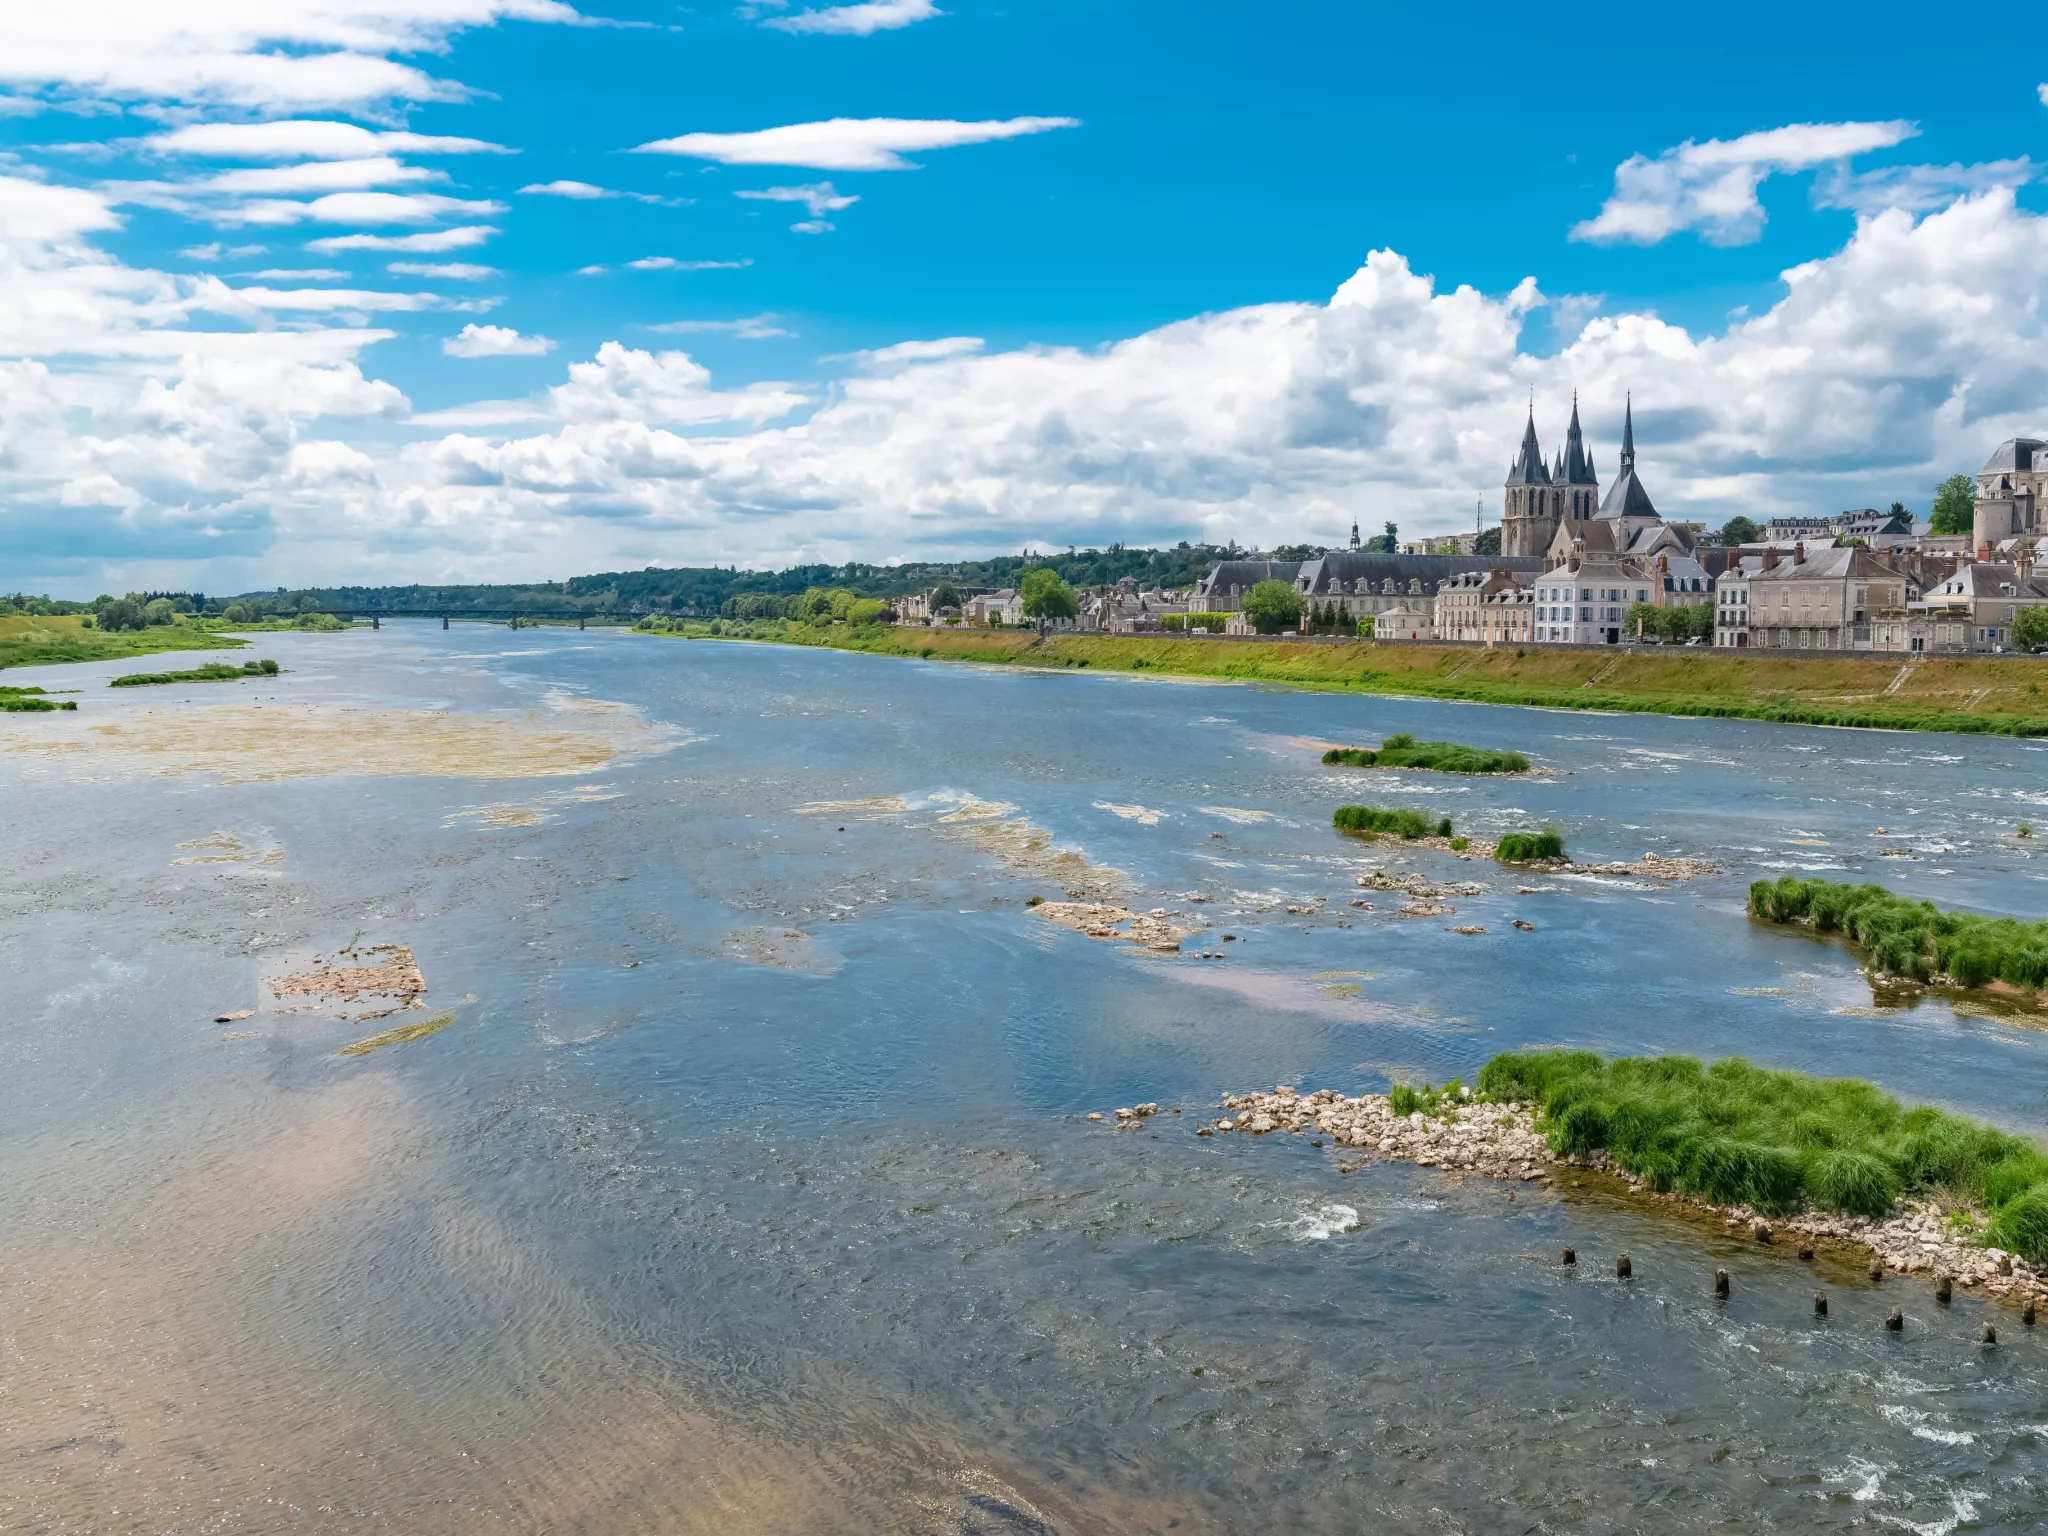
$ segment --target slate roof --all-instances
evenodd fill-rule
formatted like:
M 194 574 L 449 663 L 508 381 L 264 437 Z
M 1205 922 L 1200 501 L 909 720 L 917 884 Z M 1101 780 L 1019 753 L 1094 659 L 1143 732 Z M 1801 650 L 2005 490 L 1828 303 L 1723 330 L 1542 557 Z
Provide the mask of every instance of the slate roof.
M 1981 469 L 1980 474 L 2017 471 L 2030 471 L 2036 468 L 2048 468 L 2048 443 L 2038 439 L 2014 438 L 2001 443 Z
M 1532 406 L 1518 454 L 1512 463 L 1505 485 L 1510 488 L 1518 486 L 1548 486 L 1551 482 L 1550 474 L 1544 463 L 1533 422 L 1533 410 Z
M 1411 581 L 1420 581 L 1422 593 L 1434 594 L 1438 583 L 1467 571 L 1507 570 L 1532 576 L 1541 572 L 1544 562 L 1539 557 L 1506 557 L 1498 555 L 1400 555 L 1332 550 L 1315 560 L 1304 563 L 1294 579 L 1297 590 L 1311 596 L 1334 595 L 1333 581 L 1342 581 L 1344 593 L 1354 592 L 1357 580 L 1369 580 L 1371 594 L 1382 594 L 1386 580 L 1394 580 L 1398 592 L 1408 592 Z

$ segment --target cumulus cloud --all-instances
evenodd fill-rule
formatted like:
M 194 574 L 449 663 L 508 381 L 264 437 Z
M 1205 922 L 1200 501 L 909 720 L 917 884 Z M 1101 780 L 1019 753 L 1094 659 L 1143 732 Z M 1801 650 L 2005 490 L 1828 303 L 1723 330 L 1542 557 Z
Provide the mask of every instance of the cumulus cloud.
M 985 347 L 984 338 L 958 336 L 928 340 L 911 340 L 876 349 L 863 350 L 835 360 L 849 360 L 870 371 L 884 371 L 912 364 L 936 361 L 979 352 Z
M 514 153 L 503 146 L 470 138 L 423 135 L 405 131 L 376 131 L 343 121 L 286 119 L 255 123 L 194 123 L 144 139 L 142 148 L 161 154 L 258 161 L 314 159 L 355 160 L 401 153 L 437 154 Z
M 863 3 L 830 7 L 766 20 L 761 25 L 788 32 L 866 36 L 877 31 L 898 29 L 944 15 L 931 0 L 867 0 Z
M 565 23 L 577 19 L 574 9 L 555 0 L 177 0 L 97 0 L 91 3 L 10 6 L 5 50 L 0 50 L 0 83 L 65 100 L 78 98 L 228 107 L 272 113 L 447 99 L 460 89 L 390 56 L 438 52 L 454 32 L 510 19 Z
M 1688 141 L 1652 159 L 1636 154 L 1616 169 L 1615 190 L 1596 217 L 1573 227 L 1572 239 L 1597 243 L 1654 244 L 1683 230 L 1697 230 L 1710 244 L 1738 245 L 1759 239 L 1766 216 L 1756 192 L 1767 175 L 1810 169 L 1899 144 L 1919 131 L 1910 122 L 1894 121 L 1794 125 L 1748 134 L 1732 140 Z
M 759 383 L 734 392 L 713 390 L 708 371 L 683 352 L 650 353 L 608 341 L 591 361 L 570 366 L 568 382 L 548 391 L 554 411 L 567 422 L 685 425 L 725 422 L 763 422 L 783 416 L 809 402 L 809 396 L 794 387 L 777 383 Z
M 512 328 L 471 323 L 464 326 L 458 335 L 442 340 L 442 352 L 451 357 L 469 359 L 492 357 L 545 355 L 555 344 L 551 339 L 538 335 L 524 335 Z
M 493 226 L 460 226 L 448 229 L 401 236 L 377 235 L 364 233 L 322 238 L 307 242 L 307 250 L 330 254 L 353 250 L 387 251 L 420 254 L 433 254 L 469 248 L 483 243 L 500 232 Z
M 825 213 L 842 210 L 859 201 L 859 195 L 840 194 L 831 182 L 794 186 L 776 186 L 763 189 L 736 191 L 734 195 L 739 199 L 803 204 L 812 220 L 820 220 Z
M 916 169 L 904 154 L 994 141 L 1079 126 L 1078 119 L 1063 117 L 1023 117 L 997 121 L 870 119 L 835 119 L 740 133 L 693 133 L 640 145 L 636 152 L 669 154 L 710 160 L 729 165 L 789 166 L 838 171 Z

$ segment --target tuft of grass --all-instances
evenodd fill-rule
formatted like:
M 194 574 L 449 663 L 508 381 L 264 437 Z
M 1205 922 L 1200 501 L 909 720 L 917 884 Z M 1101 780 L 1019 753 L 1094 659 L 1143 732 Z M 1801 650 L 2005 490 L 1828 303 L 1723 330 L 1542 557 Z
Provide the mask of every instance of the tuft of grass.
M 1450 837 L 1453 832 L 1448 816 L 1433 825 L 1421 812 L 1412 809 L 1390 810 L 1354 805 L 1339 807 L 1333 814 L 1333 825 L 1338 831 L 1361 836 L 1395 835 L 1405 839 L 1417 839 L 1428 836 Z
M 1457 1077 L 1438 1088 L 1426 1083 L 1420 1089 L 1404 1084 L 1394 1084 L 1389 1090 L 1389 1108 L 1396 1116 L 1406 1116 L 1418 1110 L 1429 1116 L 1439 1115 L 1448 1106 L 1455 1106 L 1471 1098 L 1471 1093 Z
M 1749 890 L 1749 915 L 1764 921 L 1808 925 L 1820 932 L 1839 932 L 1868 951 L 1874 964 L 1885 972 L 1925 983 L 1945 982 L 1964 987 L 1980 987 L 1996 980 L 2027 989 L 2048 985 L 2048 923 L 1944 911 L 1930 901 L 1910 899 L 1877 884 L 1853 885 L 1787 876 L 1775 881 L 1756 881 Z
M 1528 759 L 1520 753 L 1472 747 L 1450 742 L 1417 742 L 1412 735 L 1401 733 L 1388 737 L 1378 749 L 1338 748 L 1327 751 L 1321 760 L 1325 765 L 1402 767 L 1471 774 L 1509 773 L 1526 772 L 1530 766 Z
M 1604 1059 L 1591 1052 L 1534 1052 L 1497 1055 L 1481 1070 L 1480 1089 L 1490 1099 L 1535 1102 L 1552 1146 L 1572 1156 L 1601 1151 L 1657 1189 L 1779 1214 L 1811 1205 L 1847 1214 L 1881 1218 L 1907 1193 L 1934 1193 L 1970 1200 L 1990 1214 L 1985 1239 L 2037 1263 L 2048 1259 L 2048 1155 L 2027 1140 L 1930 1106 L 1907 1109 L 1872 1084 L 1762 1068 L 1736 1057 L 1705 1064 L 1686 1056 Z
M 1518 832 L 1505 834 L 1497 844 L 1495 858 L 1502 863 L 1526 863 L 1562 860 L 1566 858 L 1566 851 L 1560 834 L 1552 829 L 1539 832 Z
M 279 673 L 279 665 L 274 659 L 265 658 L 245 663 L 240 667 L 219 663 L 210 663 L 195 669 L 173 672 L 127 674 L 110 680 L 109 687 L 123 687 L 195 682 L 235 680 L 256 676 L 273 676 Z

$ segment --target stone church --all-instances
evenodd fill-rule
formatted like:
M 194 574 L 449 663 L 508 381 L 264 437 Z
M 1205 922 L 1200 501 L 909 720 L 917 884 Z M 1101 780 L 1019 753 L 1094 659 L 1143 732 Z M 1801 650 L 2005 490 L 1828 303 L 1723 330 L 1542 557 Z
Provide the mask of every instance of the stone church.
M 1502 554 L 1510 556 L 1544 556 L 1562 524 L 1592 519 L 1599 510 L 1599 485 L 1590 455 L 1584 445 L 1575 393 L 1565 445 L 1551 466 L 1545 464 L 1534 424 L 1532 403 L 1521 446 L 1507 478 L 1502 528 Z

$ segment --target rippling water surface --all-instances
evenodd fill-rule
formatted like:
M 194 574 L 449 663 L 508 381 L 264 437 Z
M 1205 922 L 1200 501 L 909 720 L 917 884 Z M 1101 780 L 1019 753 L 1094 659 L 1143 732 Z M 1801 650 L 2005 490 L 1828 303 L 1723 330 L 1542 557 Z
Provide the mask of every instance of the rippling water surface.
M 956 666 L 623 635 L 391 626 L 375 634 L 266 637 L 281 678 L 108 693 L 109 666 L 44 669 L 43 686 L 82 688 L 77 716 L 0 716 L 7 859 L 0 867 L 0 1150 L 0 1529 L 32 1531 L 1236 1531 L 2039 1530 L 2048 1519 L 2048 1349 L 2010 1313 L 1894 1278 L 1877 1287 L 1593 1190 L 1545 1192 L 1391 1166 L 1348 1174 L 1303 1139 L 1194 1138 L 1192 1116 L 1226 1090 L 1470 1077 L 1493 1051 L 1527 1045 L 1748 1055 L 1770 1065 L 1871 1077 L 1896 1093 L 2041 1132 L 2047 1038 L 2027 1021 L 1932 1001 L 1881 1009 L 1840 946 L 1750 927 L 1742 891 L 1761 872 L 1879 879 L 1950 904 L 2035 916 L 2048 863 L 2015 829 L 2048 813 L 2048 747 L 2017 742 L 1508 709 Z M 1554 822 L 1581 858 L 1682 853 L 1729 871 L 1699 883 L 1545 880 L 1333 836 L 1330 807 L 1352 800 L 1445 813 L 1477 836 Z M 1556 774 L 1507 783 L 1320 767 L 1320 750 L 1398 730 L 1519 749 Z M 368 1004 L 301 1007 L 266 984 L 347 947 L 410 946 L 428 989 L 419 1009 L 378 1021 Z M 1212 924 L 1175 957 L 1055 928 L 1024 905 L 1073 888 Z M 1487 884 L 1447 920 L 1350 909 L 1357 875 L 1382 865 Z M 1122 1134 L 1081 1117 L 1145 1098 L 1188 1111 Z M 429 1014 L 446 1028 L 347 1056 L 339 1049 Z

